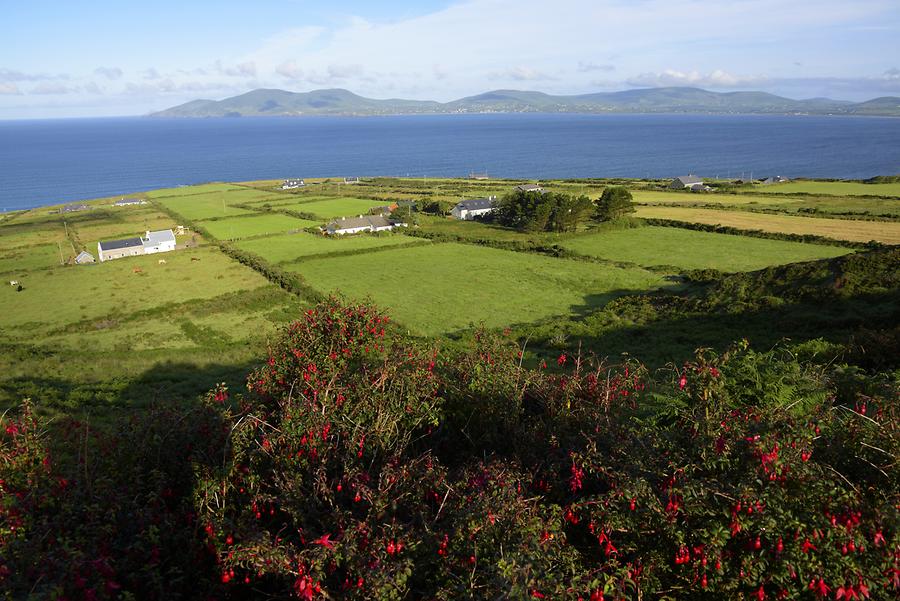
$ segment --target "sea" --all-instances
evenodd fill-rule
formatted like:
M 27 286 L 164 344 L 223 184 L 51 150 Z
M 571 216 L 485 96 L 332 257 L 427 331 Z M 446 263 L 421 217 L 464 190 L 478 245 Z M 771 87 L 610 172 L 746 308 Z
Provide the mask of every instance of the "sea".
M 593 115 L 570 114 L 462 114 L 365 117 L 211 118 L 207 119 L 114 118 L 0 121 L 0 212 L 205 182 L 284 178 L 376 176 L 463 177 L 475 171 L 492 177 L 537 179 L 622 177 L 659 178 L 695 174 L 706 177 L 757 178 L 771 176 L 852 179 L 900 173 L 900 118 L 854 117 L 838 116 L 627 114 Z

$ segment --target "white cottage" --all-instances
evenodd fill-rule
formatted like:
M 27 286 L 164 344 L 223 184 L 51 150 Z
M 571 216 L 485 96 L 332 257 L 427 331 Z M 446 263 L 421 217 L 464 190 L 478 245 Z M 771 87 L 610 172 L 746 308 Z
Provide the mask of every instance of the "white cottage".
M 176 246 L 176 241 L 174 233 L 170 230 L 152 231 L 147 231 L 145 236 L 142 241 L 145 254 L 152 254 L 162 252 L 174 251 Z
M 466 200 L 457 203 L 451 210 L 451 214 L 454 218 L 462 220 L 471 220 L 477 217 L 485 215 L 493 211 L 495 207 L 496 196 L 489 196 L 491 197 Z
M 342 218 L 331 222 L 326 225 L 325 230 L 329 235 L 335 235 L 354 234 L 364 232 L 374 232 L 389 231 L 398 226 L 405 226 L 406 224 L 391 221 L 381 215 L 370 215 L 353 218 Z

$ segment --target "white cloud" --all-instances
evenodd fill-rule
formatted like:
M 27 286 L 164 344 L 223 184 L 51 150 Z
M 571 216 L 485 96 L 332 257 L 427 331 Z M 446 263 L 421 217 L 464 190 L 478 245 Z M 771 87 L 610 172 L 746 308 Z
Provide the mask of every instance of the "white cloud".
M 601 71 L 602 72 L 611 72 L 615 70 L 615 66 L 611 64 L 596 64 L 592 62 L 587 62 L 579 61 L 578 68 L 578 72 L 584 73 Z
M 0 81 L 5 82 L 41 81 L 52 80 L 61 80 L 68 79 L 69 75 L 61 74 L 54 75 L 43 73 L 29 73 L 6 68 L 0 68 Z
M 556 77 L 533 68 L 520 66 L 505 70 L 492 72 L 487 75 L 488 79 L 494 80 L 523 82 L 532 81 L 544 81 L 558 79 Z
M 894 67 L 887 70 L 883 73 L 882 77 L 887 80 L 900 80 L 900 69 Z
M 236 77 L 255 77 L 257 74 L 257 68 L 255 62 L 251 61 L 247 61 L 228 67 L 222 67 L 221 62 L 217 62 L 216 65 L 220 73 L 227 76 Z
M 99 67 L 94 70 L 95 74 L 105 77 L 110 80 L 116 80 L 120 79 L 123 75 L 123 71 L 117 67 Z
M 298 65 L 296 61 L 292 60 L 287 60 L 276 67 L 275 72 L 288 80 L 300 80 L 304 78 L 304 71 Z
M 71 87 L 60 83 L 52 82 L 44 82 L 39 84 L 30 90 L 30 94 L 45 95 L 62 95 L 75 93 L 81 90 L 76 86 Z
M 146 80 L 154 80 L 162 78 L 159 72 L 156 68 L 150 67 L 152 68 L 145 69 L 142 73 L 142 78 Z
M 0 95 L 21 95 L 22 93 L 18 87 L 15 83 L 8 83 L 0 82 Z
M 91 94 L 98 95 L 103 94 L 103 89 L 95 82 L 91 81 L 86 83 L 83 87 L 83 89 L 86 93 Z
M 768 78 L 757 76 L 742 77 L 733 75 L 723 70 L 718 69 L 708 73 L 703 73 L 696 71 L 681 71 L 673 69 L 667 69 L 658 73 L 651 72 L 643 73 L 626 80 L 627 85 L 639 87 L 657 87 L 680 86 L 719 88 L 745 87 L 764 84 L 768 82 Z

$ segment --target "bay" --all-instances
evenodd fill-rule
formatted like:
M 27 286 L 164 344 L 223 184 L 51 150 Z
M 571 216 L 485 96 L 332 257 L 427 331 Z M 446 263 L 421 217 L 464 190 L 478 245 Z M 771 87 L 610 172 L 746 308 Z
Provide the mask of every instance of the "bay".
M 637 115 L 521 114 L 352 117 L 177 119 L 126 118 L 0 121 L 0 210 L 9 210 L 207 182 L 298 177 L 393 176 L 430 177 L 463 177 L 474 170 L 496 177 L 539 179 L 617 177 L 672 177 L 692 173 L 707 177 L 772 176 L 856 179 L 900 173 L 900 119 L 875 117 L 645 114 Z

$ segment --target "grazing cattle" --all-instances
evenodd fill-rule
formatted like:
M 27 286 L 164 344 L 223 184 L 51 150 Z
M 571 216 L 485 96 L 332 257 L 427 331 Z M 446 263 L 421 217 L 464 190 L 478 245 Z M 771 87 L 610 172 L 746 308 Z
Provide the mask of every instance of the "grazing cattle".
M 143 272 L 142 268 L 138 267 L 134 267 L 133 269 L 133 273 L 138 274 Z
M 12 287 L 18 286 L 19 282 L 15 280 L 10 280 L 12 281 L 9 281 L 10 286 L 14 286 Z
M 193 262 L 194 261 L 200 261 L 200 258 L 196 257 L 191 257 L 191 261 Z
M 160 259 L 159 261 L 158 259 L 158 264 L 161 265 L 167 264 L 165 259 Z

